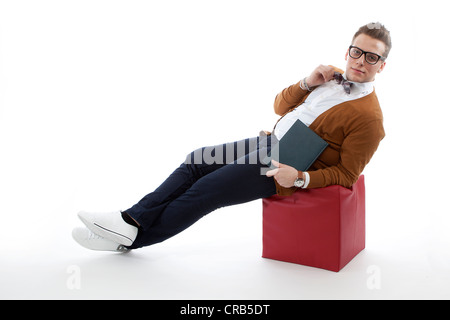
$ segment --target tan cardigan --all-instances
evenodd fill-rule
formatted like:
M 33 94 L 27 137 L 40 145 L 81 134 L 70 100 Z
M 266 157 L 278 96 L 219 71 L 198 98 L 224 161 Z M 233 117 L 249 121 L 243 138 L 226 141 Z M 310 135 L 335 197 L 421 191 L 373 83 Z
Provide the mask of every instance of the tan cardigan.
M 308 171 L 310 178 L 310 182 L 307 188 L 319 188 L 331 185 L 341 185 L 345 187 L 351 187 L 357 180 L 377 149 L 380 142 L 385 136 L 383 125 L 383 115 L 375 91 L 362 98 L 342 103 L 333 107 L 319 116 L 309 127 L 330 144 Z M 285 89 L 277 95 L 274 105 L 275 113 L 283 116 L 304 102 L 310 92 L 301 89 L 298 83 Z M 278 195 L 289 196 L 298 189 L 294 188 L 284 188 L 276 183 Z

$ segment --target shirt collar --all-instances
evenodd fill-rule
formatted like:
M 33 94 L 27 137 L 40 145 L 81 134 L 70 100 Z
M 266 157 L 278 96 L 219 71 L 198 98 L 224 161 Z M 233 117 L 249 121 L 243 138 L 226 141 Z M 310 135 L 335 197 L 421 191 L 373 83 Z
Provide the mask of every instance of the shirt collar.
M 367 82 L 357 82 L 349 81 L 353 84 L 351 90 L 351 94 L 359 94 L 366 95 L 372 92 L 373 92 L 374 88 L 375 81 Z M 344 73 L 343 76 L 347 81 L 346 73 Z

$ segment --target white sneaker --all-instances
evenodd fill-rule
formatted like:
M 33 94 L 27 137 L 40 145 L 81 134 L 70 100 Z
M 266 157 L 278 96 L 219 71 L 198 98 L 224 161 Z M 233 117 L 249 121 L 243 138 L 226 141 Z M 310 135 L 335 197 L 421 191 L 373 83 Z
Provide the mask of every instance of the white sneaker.
M 91 213 L 82 211 L 77 214 L 80 219 L 87 227 L 89 229 L 96 234 L 113 242 L 127 246 L 131 246 L 138 234 L 138 228 L 127 223 L 123 220 L 121 212 L 119 211 L 107 213 Z
M 104 251 L 126 252 L 129 250 L 122 245 L 109 240 L 97 235 L 86 228 L 75 228 L 72 232 L 72 236 L 75 241 L 83 247 L 91 250 Z

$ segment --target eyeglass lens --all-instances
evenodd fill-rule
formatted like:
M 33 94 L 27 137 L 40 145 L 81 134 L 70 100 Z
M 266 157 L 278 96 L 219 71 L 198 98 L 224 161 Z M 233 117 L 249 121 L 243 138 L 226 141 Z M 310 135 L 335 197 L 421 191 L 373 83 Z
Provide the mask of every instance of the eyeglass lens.
M 352 47 L 349 52 L 350 56 L 355 59 L 356 59 L 360 58 L 364 53 L 365 55 L 365 59 L 367 63 L 372 64 L 376 64 L 379 60 L 380 58 L 381 57 L 376 54 L 368 52 L 365 52 L 358 48 L 354 47 Z

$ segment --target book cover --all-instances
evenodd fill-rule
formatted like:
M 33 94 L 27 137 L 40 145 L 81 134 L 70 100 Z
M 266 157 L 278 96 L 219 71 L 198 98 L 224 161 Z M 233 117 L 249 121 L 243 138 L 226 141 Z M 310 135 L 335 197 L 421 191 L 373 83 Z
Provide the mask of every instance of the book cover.
M 329 144 L 319 136 L 302 122 L 298 119 L 276 145 L 272 147 L 271 151 L 263 161 L 265 163 L 272 169 L 274 169 L 271 163 L 272 159 L 295 168 L 299 171 L 307 171 Z

